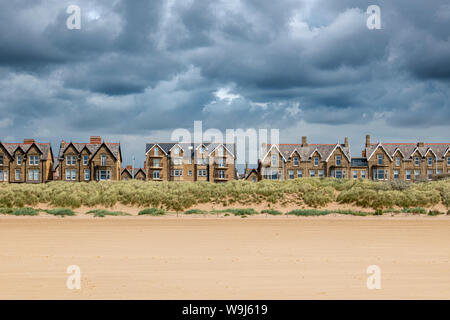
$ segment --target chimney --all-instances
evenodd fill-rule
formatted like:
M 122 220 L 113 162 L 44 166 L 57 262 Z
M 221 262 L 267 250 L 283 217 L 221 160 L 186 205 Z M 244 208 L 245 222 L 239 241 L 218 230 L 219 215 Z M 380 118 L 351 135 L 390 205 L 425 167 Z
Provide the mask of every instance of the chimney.
M 371 144 L 370 139 L 370 135 L 366 135 L 366 149 L 368 146 L 369 148 Z
M 424 147 L 424 142 L 418 142 L 417 146 L 420 147 Z
M 365 158 L 366 156 L 366 152 L 364 149 L 362 152 L 362 157 Z
M 247 174 L 248 170 L 248 162 L 246 162 L 245 165 L 245 169 L 244 174 Z
M 307 137 L 306 136 L 302 136 L 302 147 L 304 147 L 308 146 L 307 139 Z
M 344 147 L 348 148 L 349 146 L 348 137 L 345 137 Z
M 101 144 L 102 142 L 102 140 L 100 136 L 91 136 L 90 139 L 90 144 Z
M 131 165 L 127 165 L 126 169 L 128 170 L 132 170 L 132 166 Z
M 24 144 L 32 144 L 36 141 L 34 139 L 24 139 Z

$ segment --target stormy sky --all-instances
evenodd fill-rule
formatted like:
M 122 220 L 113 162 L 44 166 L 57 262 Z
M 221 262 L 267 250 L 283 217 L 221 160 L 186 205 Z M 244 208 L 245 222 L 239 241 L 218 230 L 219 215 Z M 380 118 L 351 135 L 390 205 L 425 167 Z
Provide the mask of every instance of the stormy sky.
M 145 1 L 103 0 L 92 1 L 84 0 L 16 0 L 0 2 L 0 141 L 12 142 L 30 138 L 53 143 L 54 153 L 58 152 L 60 140 L 84 142 L 92 135 L 101 135 L 106 141 L 121 141 L 125 166 L 135 154 L 137 167 L 142 165 L 146 142 L 169 141 L 172 130 L 179 128 L 192 129 L 194 120 L 202 120 L 204 129 L 263 128 L 280 128 L 280 143 L 299 143 L 302 135 L 307 135 L 310 143 L 337 143 L 349 136 L 353 155 L 360 155 L 365 133 L 371 133 L 373 141 L 449 142 L 450 100 L 450 5 L 448 1 L 382 0 L 283 0 L 160 0 Z M 381 7 L 381 29 L 369 30 L 366 24 L 368 17 L 366 10 L 370 4 Z M 81 29 L 68 30 L 66 20 L 70 15 L 66 11 L 71 4 L 81 8 Z

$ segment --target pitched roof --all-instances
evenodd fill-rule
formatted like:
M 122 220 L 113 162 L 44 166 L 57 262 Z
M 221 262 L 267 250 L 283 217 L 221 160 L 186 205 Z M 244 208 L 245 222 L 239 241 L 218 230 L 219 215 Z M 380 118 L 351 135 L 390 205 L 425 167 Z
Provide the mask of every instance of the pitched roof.
M 142 168 L 134 168 L 134 179 L 136 176 L 141 170 L 144 175 L 145 177 L 146 175 L 146 173 L 144 169 Z M 122 175 L 124 172 L 128 172 L 129 175 L 132 176 L 132 169 L 124 168 L 122 168 L 121 173 Z
M 279 144 L 278 147 L 282 155 L 285 159 L 289 159 L 293 154 L 296 150 L 302 160 L 305 161 L 310 159 L 316 150 L 320 154 L 323 160 L 328 159 L 329 157 L 337 146 L 340 146 L 347 158 L 349 159 L 351 158 L 350 151 L 349 147 L 345 147 L 345 145 L 341 144 L 310 144 L 307 146 L 303 146 L 300 144 Z M 269 151 L 272 145 L 268 145 Z
M 221 145 L 221 143 L 209 143 L 205 142 L 201 143 L 181 143 L 174 142 L 170 143 L 146 143 L 146 154 L 157 144 L 167 155 L 170 151 L 175 145 L 178 145 L 186 152 L 191 149 L 191 157 L 194 157 L 195 151 L 199 146 L 204 145 L 207 149 L 211 151 Z M 224 147 L 235 157 L 235 144 L 227 144 L 223 143 Z
M 91 155 L 91 157 L 99 150 L 102 145 L 105 145 L 117 160 L 121 152 L 120 147 L 120 143 L 113 143 L 105 142 L 100 144 L 82 143 L 78 143 L 68 142 L 62 141 L 60 147 L 58 155 L 58 159 L 63 159 L 64 157 L 64 153 L 69 146 L 73 145 L 77 152 L 80 154 L 85 147 L 88 150 Z
M 406 159 L 410 159 L 417 150 L 423 158 L 430 150 L 434 153 L 438 159 L 443 159 L 446 152 L 450 146 L 450 143 L 425 143 L 423 147 L 415 143 L 382 143 L 378 144 L 372 144 L 364 149 L 368 158 L 372 155 L 379 145 L 383 147 L 391 158 L 393 157 L 398 150 Z
M 51 144 L 49 143 L 37 143 L 35 142 L 30 144 L 20 143 L 2 143 L 0 142 L 4 147 L 11 157 L 14 158 L 14 154 L 17 149 L 21 148 L 26 154 L 31 147 L 31 146 L 35 145 L 37 148 L 42 154 L 42 160 L 48 160 L 48 157 L 52 149 L 51 148 Z M 51 157 L 53 157 L 53 155 L 51 152 Z

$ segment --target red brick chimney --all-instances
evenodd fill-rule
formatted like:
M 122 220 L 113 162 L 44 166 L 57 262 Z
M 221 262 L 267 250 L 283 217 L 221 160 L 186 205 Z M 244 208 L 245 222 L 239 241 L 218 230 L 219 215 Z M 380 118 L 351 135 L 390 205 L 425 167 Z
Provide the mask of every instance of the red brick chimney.
M 131 165 L 127 165 L 126 169 L 128 170 L 132 170 L 132 166 Z
M 24 139 L 24 144 L 32 144 L 36 141 L 34 139 Z
M 307 139 L 307 137 L 306 136 L 302 136 L 302 147 L 304 147 L 308 146 Z
M 102 140 L 100 136 L 91 136 L 90 139 L 90 144 L 101 144 L 102 142 Z

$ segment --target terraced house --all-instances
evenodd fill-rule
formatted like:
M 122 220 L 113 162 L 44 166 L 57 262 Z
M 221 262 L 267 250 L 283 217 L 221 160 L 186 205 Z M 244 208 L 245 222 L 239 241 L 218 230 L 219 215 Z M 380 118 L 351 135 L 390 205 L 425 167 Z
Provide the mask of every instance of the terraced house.
M 78 182 L 85 181 L 100 181 L 121 180 L 121 167 L 122 159 L 120 143 L 115 143 L 103 142 L 100 136 L 92 136 L 89 143 L 78 143 L 61 141 L 58 157 L 59 163 L 57 169 L 57 174 L 61 180 L 66 181 Z
M 38 143 L 31 139 L 25 139 L 23 143 L 4 143 L 0 142 L 0 182 L 21 183 L 41 183 L 49 181 L 53 179 L 53 153 L 50 143 Z
M 371 143 L 370 138 L 367 134 L 365 148 L 363 151 L 363 155 L 367 161 L 367 168 L 371 179 L 376 180 L 401 179 L 402 180 L 430 180 L 437 176 L 446 173 L 450 173 L 450 143 L 426 143 L 422 142 L 414 143 Z
M 145 165 L 146 171 L 147 181 L 204 181 L 225 182 L 235 179 L 235 144 L 230 144 L 204 143 L 200 144 L 186 143 L 148 143 L 146 146 L 146 161 Z
M 261 179 L 283 180 L 306 177 L 326 177 L 349 178 L 351 159 L 350 150 L 347 136 L 343 145 L 339 143 L 333 144 L 308 144 L 307 137 L 303 135 L 301 144 L 290 144 L 268 145 L 268 151 L 259 164 Z

